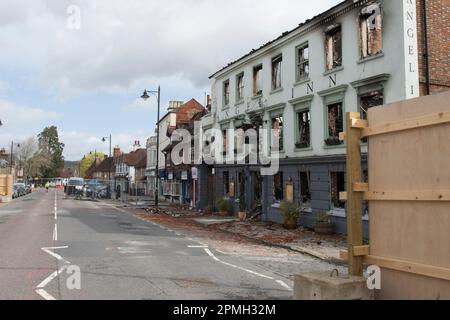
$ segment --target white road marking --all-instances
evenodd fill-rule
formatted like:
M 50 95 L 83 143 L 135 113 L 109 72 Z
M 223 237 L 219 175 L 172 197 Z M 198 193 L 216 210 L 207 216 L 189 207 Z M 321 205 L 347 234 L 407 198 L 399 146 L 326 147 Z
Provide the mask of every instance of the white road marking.
M 53 234 L 53 241 L 58 241 L 58 235 L 57 224 L 55 224 Z
M 45 287 L 54 279 L 58 276 L 65 270 L 68 268 L 68 265 L 64 265 L 64 266 L 59 269 L 59 270 L 54 272 L 37 286 L 37 289 L 41 289 Z
M 65 247 L 61 247 L 45 248 L 41 248 L 43 251 L 52 256 L 58 260 L 64 262 L 68 264 L 70 264 L 70 262 L 69 262 L 63 258 L 59 255 L 53 252 L 52 250 L 61 249 L 66 249 L 69 247 L 67 246 Z
M 205 252 L 216 261 L 225 265 L 241 270 L 255 275 L 260 277 L 272 280 L 276 280 L 272 277 L 268 276 L 262 274 L 245 268 L 231 264 L 232 263 L 225 262 L 217 258 L 209 249 L 205 248 Z
M 44 290 L 42 289 L 37 289 L 39 290 L 35 290 L 37 294 L 41 295 L 40 296 L 46 300 L 52 301 L 53 300 L 57 300 L 54 297 L 49 294 Z
M 208 248 L 208 246 L 198 245 L 199 246 L 193 245 L 189 245 L 188 248 Z
M 283 281 L 281 280 L 279 280 L 275 281 L 283 287 L 290 291 L 293 291 L 293 289 Z

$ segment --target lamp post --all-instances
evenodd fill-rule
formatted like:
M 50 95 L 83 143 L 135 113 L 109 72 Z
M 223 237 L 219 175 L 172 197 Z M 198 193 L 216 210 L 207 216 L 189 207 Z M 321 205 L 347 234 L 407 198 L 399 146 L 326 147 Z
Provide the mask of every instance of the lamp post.
M 112 148 L 112 136 L 110 133 L 109 137 L 104 137 L 102 138 L 102 142 L 107 142 L 105 141 L 109 140 L 109 160 L 108 179 L 108 185 L 107 194 L 107 198 L 110 198 L 111 196 L 111 165 L 113 161 L 113 159 L 111 159 L 112 155 L 111 153 L 112 151 L 111 146 Z
M 158 200 L 159 192 L 159 150 L 160 132 L 159 128 L 160 122 L 160 99 L 161 93 L 160 86 L 158 86 L 158 90 L 156 91 L 147 91 L 146 89 L 141 97 L 144 101 L 147 101 L 150 97 L 149 93 L 150 94 L 157 95 L 158 108 L 157 115 L 157 149 L 156 170 L 156 184 L 155 189 L 156 187 L 155 196 L 155 205 L 157 210 L 159 206 L 159 198 Z

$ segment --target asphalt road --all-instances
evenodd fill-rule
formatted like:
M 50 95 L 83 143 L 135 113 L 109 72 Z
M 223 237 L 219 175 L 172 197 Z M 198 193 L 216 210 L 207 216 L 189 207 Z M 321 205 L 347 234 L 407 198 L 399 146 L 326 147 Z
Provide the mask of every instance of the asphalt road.
M 40 191 L 0 206 L 0 299 L 55 299 L 59 300 L 86 299 L 195 299 L 239 299 L 292 299 L 292 281 L 276 272 L 241 257 L 223 254 L 205 244 L 133 216 L 115 207 L 99 202 L 64 199 L 63 193 L 52 190 L 50 192 Z

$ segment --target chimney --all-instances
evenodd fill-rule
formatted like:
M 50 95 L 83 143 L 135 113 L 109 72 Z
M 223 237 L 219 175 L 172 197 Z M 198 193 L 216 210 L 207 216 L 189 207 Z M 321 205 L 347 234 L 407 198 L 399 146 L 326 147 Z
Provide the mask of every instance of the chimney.
M 121 151 L 119 147 L 115 147 L 113 153 L 113 157 L 116 158 L 120 157 L 122 153 L 121 152 Z
M 181 101 L 170 101 L 169 104 L 168 111 L 174 111 L 180 107 L 185 102 Z
M 211 109 L 211 101 L 212 103 L 211 98 L 211 97 L 208 93 L 207 98 L 207 103 L 206 108 L 210 113 Z

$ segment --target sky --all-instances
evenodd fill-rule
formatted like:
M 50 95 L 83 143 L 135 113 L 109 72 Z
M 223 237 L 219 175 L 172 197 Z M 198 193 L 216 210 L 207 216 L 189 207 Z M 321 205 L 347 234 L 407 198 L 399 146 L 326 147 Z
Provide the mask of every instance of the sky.
M 145 89 L 156 90 L 161 85 L 161 116 L 165 113 L 170 100 L 187 101 L 194 98 L 204 105 L 206 94 L 210 92 L 209 76 L 224 66 L 306 20 L 340 2 L 336 0 L 301 1 L 297 0 L 158 0 L 32 0 L 0 0 L 0 118 L 3 124 L 0 128 L 0 147 L 9 150 L 12 141 L 19 142 L 36 135 L 47 126 L 54 125 L 58 127 L 60 139 L 65 145 L 64 155 L 67 160 L 78 160 L 91 151 L 108 152 L 109 144 L 101 141 L 102 137 L 112 135 L 112 144 L 127 152 L 133 148 L 134 141 L 138 140 L 144 148 L 146 139 L 154 134 L 157 115 L 157 100 L 155 96 L 145 102 L 139 98 Z

